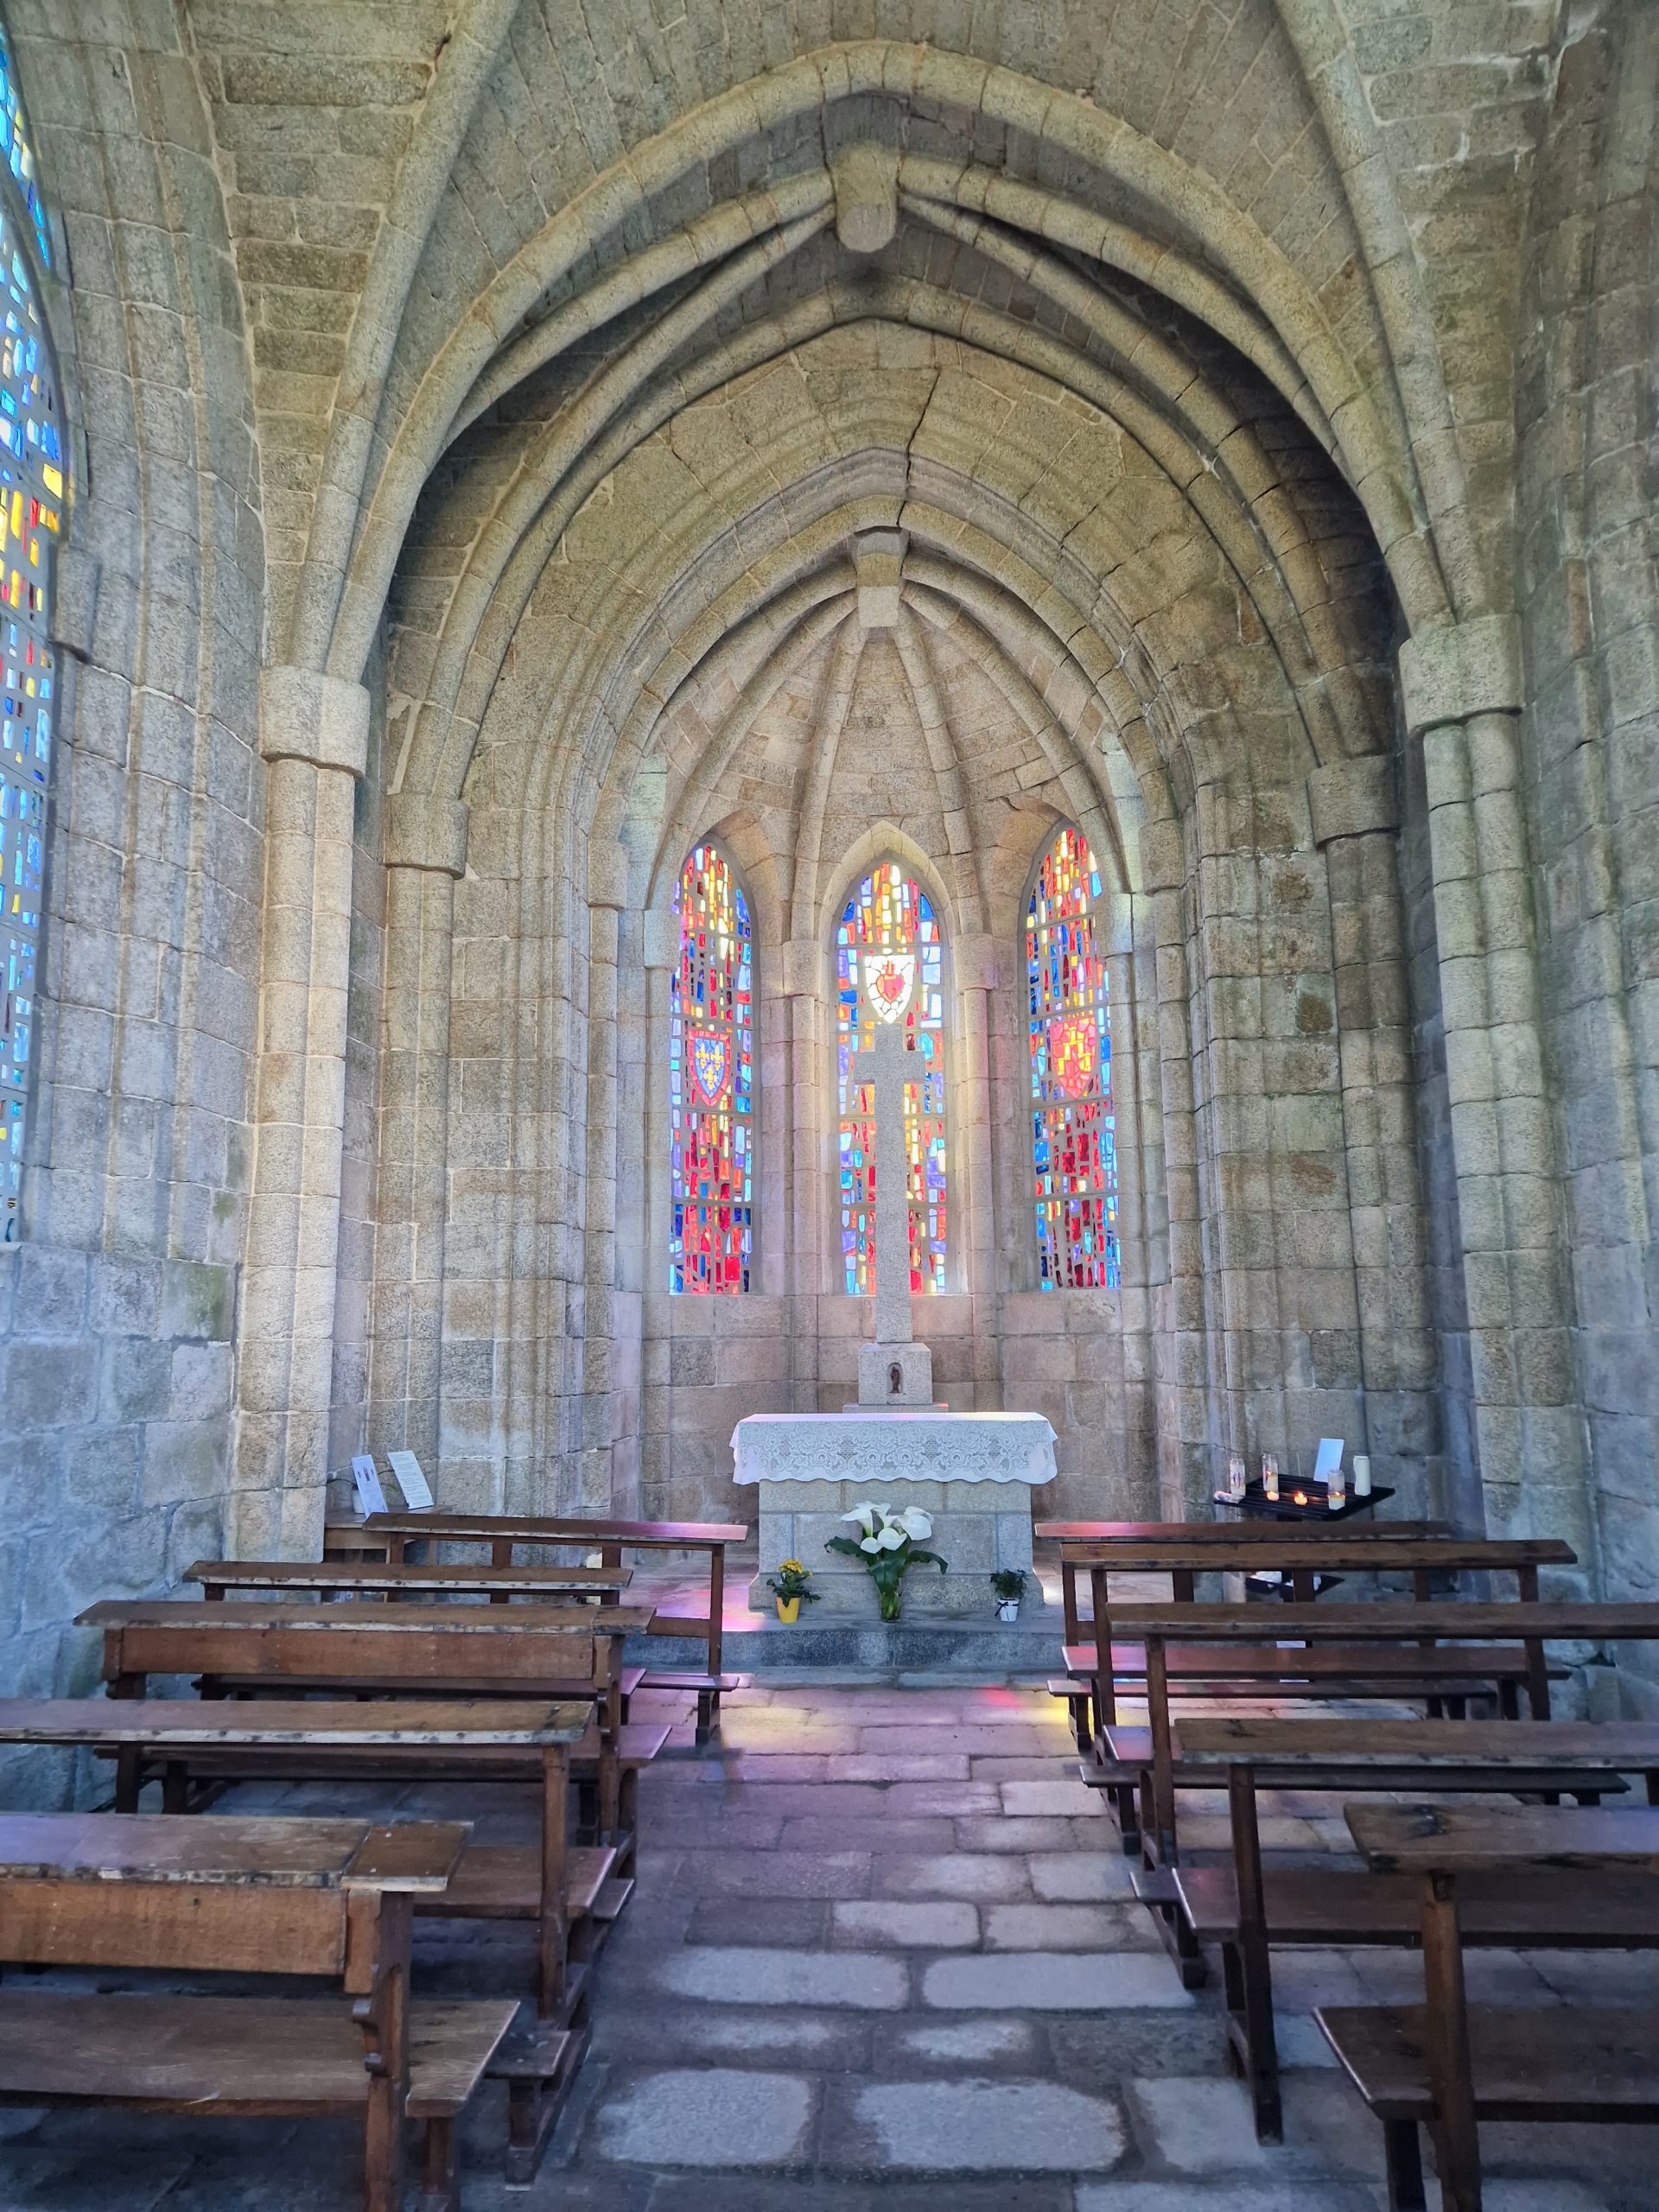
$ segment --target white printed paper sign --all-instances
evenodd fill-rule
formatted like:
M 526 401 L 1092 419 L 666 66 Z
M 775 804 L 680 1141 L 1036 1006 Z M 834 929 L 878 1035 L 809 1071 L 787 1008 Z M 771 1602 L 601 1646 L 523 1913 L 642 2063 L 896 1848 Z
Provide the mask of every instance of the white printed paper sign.
M 409 1450 L 397 1450 L 388 1452 L 388 1462 L 408 1509 L 414 1510 L 429 1510 L 434 1504 L 433 1494 L 416 1454 Z
M 1328 1483 L 1330 1477 L 1341 1466 L 1344 1449 L 1344 1439 L 1322 1438 L 1319 1441 L 1313 1480 L 1317 1483 Z
M 366 1516 L 385 1512 L 388 1509 L 381 1483 L 372 1454 L 359 1454 L 353 1457 L 351 1465 L 359 1509 Z

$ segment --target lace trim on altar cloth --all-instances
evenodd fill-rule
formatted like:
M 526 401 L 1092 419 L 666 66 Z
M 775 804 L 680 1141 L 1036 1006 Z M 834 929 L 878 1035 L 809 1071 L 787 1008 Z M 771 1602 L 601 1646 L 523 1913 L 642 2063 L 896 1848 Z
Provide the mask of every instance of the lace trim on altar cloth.
M 950 1414 L 875 1411 L 870 1414 L 752 1415 L 739 1422 L 731 1437 L 736 1483 L 791 1481 L 935 1481 L 1046 1484 L 1055 1478 L 1055 1432 L 1040 1414 L 995 1413 Z

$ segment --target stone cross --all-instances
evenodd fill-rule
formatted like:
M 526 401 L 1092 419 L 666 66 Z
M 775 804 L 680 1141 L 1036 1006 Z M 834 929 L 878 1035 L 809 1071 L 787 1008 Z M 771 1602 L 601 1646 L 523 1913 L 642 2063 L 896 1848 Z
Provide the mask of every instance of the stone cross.
M 931 1355 L 912 1341 L 907 1163 L 906 1154 L 906 1088 L 925 1079 L 925 1064 L 911 1054 L 901 1020 L 878 1024 L 873 1045 L 854 1055 L 851 1071 L 855 1082 L 872 1086 L 874 1096 L 874 1344 L 860 1348 L 860 1405 L 931 1404 Z

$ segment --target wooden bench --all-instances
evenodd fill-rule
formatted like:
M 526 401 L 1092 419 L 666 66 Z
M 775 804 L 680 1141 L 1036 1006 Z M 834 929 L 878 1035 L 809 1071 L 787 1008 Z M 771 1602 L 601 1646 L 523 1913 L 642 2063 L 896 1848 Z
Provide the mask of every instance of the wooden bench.
M 222 1600 L 228 1592 L 284 1592 L 418 1599 L 423 1596 L 486 1597 L 498 1604 L 521 1598 L 546 1602 L 562 1596 L 593 1598 L 614 1605 L 632 1580 L 629 1567 L 463 1567 L 365 1560 L 313 1562 L 198 1560 L 185 1570 L 182 1580 L 200 1585 L 207 1601 Z
M 1525 1652 L 1529 1671 L 1529 1698 L 1535 1719 L 1549 1716 L 1544 1649 L 1548 1641 L 1597 1642 L 1659 1639 L 1659 1604 L 1438 1600 L 1424 1605 L 1386 1601 L 1276 1606 L 1192 1604 L 1121 1607 L 1113 1617 L 1116 1628 L 1145 1643 L 1150 1767 L 1150 1831 L 1142 1834 L 1142 1851 L 1150 1864 L 1172 1866 L 1176 1862 L 1175 1796 L 1167 1657 L 1171 1645 L 1263 1648 L 1287 1689 L 1294 1683 L 1307 1646 L 1384 1647 L 1415 1651 L 1426 1671 L 1435 1666 L 1447 1643 L 1509 1646 Z
M 1430 1599 L 1436 1579 L 1469 1572 L 1514 1573 L 1521 1599 L 1536 1601 L 1540 1567 L 1572 1566 L 1576 1557 L 1567 1544 L 1556 1539 L 1484 1540 L 1457 1538 L 1347 1537 L 1333 1532 L 1306 1533 L 1301 1524 L 1272 1523 L 1243 1535 L 1232 1529 L 1213 1530 L 1203 1539 L 1123 1539 L 1065 1544 L 1062 1559 L 1090 1576 L 1096 1657 L 1091 1663 L 1084 1644 L 1067 1644 L 1067 1679 L 1050 1684 L 1051 1692 L 1068 1697 L 1079 1749 L 1101 1738 L 1116 1716 L 1115 1677 L 1103 1673 L 1097 1650 L 1112 1634 L 1109 1580 L 1113 1573 L 1168 1573 L 1174 1604 L 1194 1604 L 1198 1573 L 1260 1570 L 1272 1561 L 1287 1576 L 1294 1598 L 1312 1603 L 1320 1575 L 1339 1571 L 1410 1574 L 1416 1599 Z M 1548 1682 L 1541 1654 L 1528 1655 L 1536 1662 L 1522 1673 L 1535 1713 L 1548 1711 Z M 1202 1672 L 1184 1658 L 1175 1679 L 1191 1694 L 1211 1694 Z M 1515 1711 L 1516 1683 L 1492 1686 L 1507 1716 Z M 1445 1696 L 1460 1711 L 1459 1694 L 1425 1689 L 1431 1713 L 1440 1710 Z M 1321 1671 L 1333 1679 L 1328 1694 L 1342 1694 L 1339 1667 L 1326 1662 Z M 1114 1799 L 1122 1827 L 1133 1808 L 1120 1796 Z
M 615 1664 L 624 1631 L 645 1618 L 635 1609 L 459 1606 L 346 1601 L 321 1605 L 104 1601 L 80 1618 L 104 1631 L 104 1671 L 111 1700 L 142 1699 L 150 1676 L 198 1676 L 208 1702 L 226 1705 L 318 1690 L 333 1698 L 576 1700 L 597 1717 L 571 1750 L 558 1748 L 556 1781 L 539 1750 L 503 1743 L 436 1746 L 381 1732 L 361 1742 L 336 1732 L 329 1740 L 274 1744 L 264 1711 L 256 1710 L 246 1735 L 193 1748 L 172 1747 L 159 1764 L 175 1779 L 264 1777 L 538 1782 L 543 1789 L 543 1844 L 502 1858 L 480 1847 L 446 1900 L 444 1910 L 533 1919 L 538 1925 L 537 2011 L 567 2025 L 581 2005 L 582 1978 L 570 1970 L 569 1927 L 595 1916 L 613 1918 L 628 1895 L 607 1885 L 631 1881 L 637 1838 L 637 1770 L 659 1751 L 669 1732 L 620 1723 Z M 550 1854 L 563 1847 L 566 1774 L 588 1789 L 594 1806 L 582 1853 L 557 1872 Z M 129 1811 L 157 1759 L 130 1742 L 118 1750 L 117 1805 Z M 374 1705 L 360 1708 L 372 1730 Z
M 1323 1540 L 1319 1523 L 1255 1521 L 1235 1524 L 1210 1522 L 1077 1522 L 1053 1520 L 1034 1523 L 1033 1536 L 1062 1543 L 1061 1567 L 1065 1643 L 1075 1645 L 1083 1640 L 1077 1587 L 1077 1561 L 1066 1556 L 1065 1547 L 1077 1544 L 1140 1543 L 1275 1544 L 1289 1532 L 1300 1539 Z M 1452 1525 L 1442 1521 L 1390 1521 L 1332 1525 L 1329 1535 L 1344 1541 L 1372 1543 L 1453 1535 Z
M 544 1602 L 566 1599 L 612 1605 L 620 1603 L 632 1578 L 632 1567 L 462 1566 L 357 1560 L 324 1562 L 196 1560 L 181 1579 L 200 1585 L 207 1602 L 220 1601 L 231 1591 L 272 1595 L 314 1593 L 317 1598 L 359 1596 L 416 1600 L 423 1598 L 483 1598 L 496 1605 L 523 1598 Z M 645 1669 L 620 1665 L 617 1676 L 621 1719 L 627 1721 L 632 1694 L 644 1681 Z
M 1270 1967 L 1272 1946 L 1338 1948 L 1415 1945 L 1421 1938 L 1416 1884 L 1340 1867 L 1274 1866 L 1262 1859 L 1255 1793 L 1265 1786 L 1320 1791 L 1382 1790 L 1570 1794 L 1621 1787 L 1625 1774 L 1644 1773 L 1650 1802 L 1659 1795 L 1659 1728 L 1653 1726 L 1413 1720 L 1182 1719 L 1174 1730 L 1177 1769 L 1198 1783 L 1227 1781 L 1234 1857 L 1231 1866 L 1176 1866 L 1171 1876 L 1179 1910 L 1197 1942 L 1222 1947 L 1230 2045 L 1251 2090 L 1259 2139 L 1281 2140 L 1281 2124 Z M 1465 1941 L 1492 1948 L 1659 1949 L 1659 1886 L 1644 1878 L 1601 1876 L 1594 1883 L 1563 1885 L 1554 1875 L 1483 1877 L 1465 1897 Z
M 1421 2006 L 1319 2007 L 1313 2015 L 1352 2085 L 1383 2124 L 1390 2212 L 1418 2212 L 1426 2204 L 1417 2129 L 1426 2124 L 1434 2132 L 1443 2212 L 1481 2212 L 1483 2194 L 1478 2132 L 1480 2120 L 1653 2124 L 1659 2121 L 1659 2010 L 1468 2006 L 1463 1983 L 1461 1891 L 1467 1882 L 1522 1874 L 1573 1877 L 1642 1874 L 1659 1888 L 1659 1810 L 1587 1811 L 1354 1806 L 1346 1815 L 1357 1846 L 1376 1872 L 1413 1877 L 1419 1892 L 1426 2002 Z
M 1419 1651 L 1363 1646 L 1313 1648 L 1297 1654 L 1294 1686 L 1287 1689 L 1284 1662 L 1274 1649 L 1166 1646 L 1165 1658 L 1170 1699 L 1251 1699 L 1287 1693 L 1304 1700 L 1385 1698 L 1423 1702 L 1432 1716 L 1448 1710 L 1456 1717 L 1471 1697 L 1494 1697 L 1504 1719 L 1518 1717 L 1520 1693 L 1532 1683 L 1535 1669 L 1525 1649 L 1440 1648 L 1428 1664 Z M 1121 1725 L 1109 1720 L 1103 1730 L 1087 1724 L 1087 1710 L 1097 1702 L 1096 1646 L 1084 1644 L 1065 1648 L 1069 1684 L 1050 1683 L 1052 1693 L 1065 1686 L 1080 1694 L 1085 1720 L 1073 1726 L 1080 1752 L 1110 1762 L 1108 1738 L 1116 1738 Z M 1118 1689 L 1145 1692 L 1146 1654 L 1144 1644 L 1113 1643 L 1113 1711 Z M 1128 1853 L 1138 1849 L 1132 1805 L 1125 1811 L 1124 1847 Z M 1559 1665 L 1545 1669 L 1548 1679 L 1565 1679 L 1570 1670 Z
M 691 1673 L 649 1669 L 644 1677 L 645 1687 L 693 1693 L 697 1701 L 696 1742 L 705 1745 L 718 1726 L 721 1696 L 743 1686 L 743 1677 L 721 1673 L 726 1549 L 748 1536 L 746 1525 L 633 1522 L 609 1519 L 403 1512 L 372 1516 L 353 1533 L 359 1541 L 384 1544 L 388 1560 L 401 1560 L 413 1542 L 489 1543 L 494 1564 L 511 1567 L 516 1546 L 598 1548 L 604 1568 L 620 1565 L 623 1551 L 704 1553 L 708 1558 L 708 1603 L 705 1615 L 683 1615 L 660 1610 L 654 1613 L 647 1632 L 662 1637 L 700 1637 L 705 1646 L 705 1667 Z M 346 1532 L 337 1523 L 327 1533 L 331 1544 Z
M 8 1965 L 277 1974 L 337 1982 L 346 2002 L 257 1996 L 109 1995 L 33 1992 L 11 1982 L 0 1993 L 0 2101 L 28 2106 L 105 2105 L 192 2115 L 359 2116 L 367 2212 L 402 2212 L 404 2120 L 426 2126 L 422 2212 L 459 2212 L 454 2125 L 513 2024 L 512 2000 L 411 2001 L 410 1992 L 410 1904 L 444 1891 L 467 1839 L 463 1825 L 423 1823 L 382 1828 L 361 1821 L 24 1815 L 0 1816 L 0 1962 Z

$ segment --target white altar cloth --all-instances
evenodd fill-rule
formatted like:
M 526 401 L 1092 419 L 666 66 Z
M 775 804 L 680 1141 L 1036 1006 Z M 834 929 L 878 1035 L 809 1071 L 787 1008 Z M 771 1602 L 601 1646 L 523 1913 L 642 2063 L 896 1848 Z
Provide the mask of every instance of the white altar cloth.
M 826 1481 L 880 1484 L 897 1481 L 1046 1484 L 1055 1478 L 1055 1433 L 1047 1419 L 1034 1413 L 906 1411 L 877 1408 L 838 1414 L 751 1415 L 739 1421 L 731 1438 L 737 1484 Z

